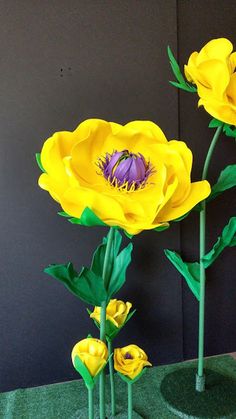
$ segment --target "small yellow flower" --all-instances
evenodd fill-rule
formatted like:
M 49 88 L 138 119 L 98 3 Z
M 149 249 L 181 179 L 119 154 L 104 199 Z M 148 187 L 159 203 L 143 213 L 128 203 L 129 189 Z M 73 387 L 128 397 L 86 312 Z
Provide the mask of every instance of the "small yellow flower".
M 111 299 L 106 309 L 106 319 L 110 321 L 112 323 L 118 328 L 120 328 L 124 323 L 132 306 L 131 302 L 126 302 L 126 303 L 120 300 L 115 299 Z M 90 317 L 94 319 L 99 323 L 100 323 L 100 317 L 101 307 L 100 307 L 95 306 L 94 310 L 90 315 Z
M 141 373 L 144 367 L 152 365 L 148 360 L 146 353 L 139 347 L 136 345 L 132 344 L 122 348 L 118 348 L 114 350 L 114 366 L 115 370 L 128 377 L 132 380 Z
M 130 234 L 137 234 L 142 231 L 167 226 L 168 222 L 184 215 L 210 194 L 210 186 L 207 181 L 203 181 L 191 183 L 192 153 L 184 142 L 172 140 L 168 142 L 164 134 L 156 124 L 148 121 L 133 121 L 124 126 L 98 119 L 89 119 L 80 124 L 74 132 L 57 132 L 45 142 L 41 154 L 41 162 L 45 172 L 39 178 L 39 186 L 48 191 L 53 198 L 59 202 L 65 212 L 71 216 L 80 219 L 87 207 L 106 225 L 120 227 Z
M 78 356 L 85 366 L 86 366 L 92 377 L 96 376 L 106 364 L 108 357 L 108 351 L 107 347 L 104 342 L 98 339 L 92 338 L 87 338 L 78 342 L 73 348 L 71 356 L 73 365 L 75 366 L 75 357 Z
M 193 52 L 190 57 L 186 66 L 185 64 L 185 74 L 188 80 L 196 85 L 199 97 L 200 97 L 199 106 L 203 105 L 206 111 L 215 118 L 231 125 L 236 125 L 236 52 L 233 52 L 233 46 L 231 42 L 223 37 L 209 41 L 199 52 Z

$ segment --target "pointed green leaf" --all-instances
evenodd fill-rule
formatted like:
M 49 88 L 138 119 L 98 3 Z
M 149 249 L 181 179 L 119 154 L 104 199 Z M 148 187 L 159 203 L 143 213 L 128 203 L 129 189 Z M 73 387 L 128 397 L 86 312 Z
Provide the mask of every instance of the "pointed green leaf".
M 40 153 L 36 153 L 35 155 L 37 164 L 38 164 L 38 166 L 42 172 L 46 173 L 45 169 L 43 167 L 41 160 L 41 155 Z
M 224 125 L 224 123 L 214 118 L 210 121 L 210 122 L 208 126 L 210 128 L 216 128 L 220 126 Z
M 85 365 L 78 356 L 75 356 L 74 363 L 75 364 L 74 366 L 76 370 L 82 377 L 87 387 L 93 389 L 94 385 L 94 380 L 89 371 Z
M 182 274 L 186 281 L 189 287 L 199 302 L 200 298 L 200 269 L 199 264 L 198 262 L 190 263 L 184 262 L 178 253 L 165 249 L 164 251 L 166 256 L 180 273 Z
M 223 171 L 222 170 L 219 177 L 216 183 L 212 188 L 211 193 L 207 200 L 207 201 L 211 201 L 224 191 L 236 186 L 236 164 L 235 164 L 227 166 Z
M 102 301 L 106 300 L 107 296 L 106 290 L 104 288 L 103 282 L 102 278 L 96 275 L 91 271 L 87 268 L 83 268 L 79 275 L 74 269 L 72 263 L 65 265 L 51 265 L 43 270 L 43 271 L 56 279 L 60 281 L 74 294 L 82 300 L 88 303 L 93 305 L 100 306 Z
M 197 90 L 197 89 L 185 83 L 186 84 L 181 84 L 177 82 L 169 81 L 170 84 L 178 88 L 191 93 L 195 93 Z
M 109 300 L 116 292 L 118 292 L 125 282 L 126 276 L 126 272 L 127 268 L 131 261 L 131 254 L 133 247 L 132 243 L 131 243 L 121 251 L 114 261 L 113 268 L 111 276 L 108 287 L 108 296 Z
M 124 381 L 128 384 L 133 384 L 139 380 L 143 375 L 146 372 L 147 368 L 143 368 L 141 372 L 133 379 L 131 379 L 127 376 L 119 372 L 117 372 L 117 373 L 123 381 Z
M 168 55 L 172 69 L 173 72 L 176 78 L 182 86 L 182 84 L 185 84 L 185 80 L 184 77 L 183 77 L 178 64 L 172 52 L 170 47 L 168 45 L 167 49 Z
M 178 82 L 174 82 L 170 81 L 170 84 L 174 85 L 176 87 L 189 92 L 193 92 L 192 93 L 197 91 L 196 87 L 187 83 L 184 77 L 181 72 L 180 68 L 169 46 L 167 48 L 168 55 L 170 62 L 172 70 Z
M 236 245 L 236 217 L 232 217 L 229 221 L 229 222 L 224 228 L 221 235 L 213 247 L 210 252 L 205 255 L 202 260 L 205 268 L 207 268 L 212 265 L 212 264 L 215 260 L 227 246 L 231 247 Z
M 229 124 L 224 124 L 224 126 L 223 130 L 226 135 L 227 136 L 231 137 L 236 138 L 236 127 L 232 128 L 231 127 Z
M 70 222 L 73 224 L 77 224 L 86 226 L 90 227 L 91 226 L 95 226 L 99 225 L 102 226 L 106 226 L 106 225 L 90 208 L 86 207 L 83 212 L 80 218 L 73 217 L 69 219 L 69 223 Z
M 125 235 L 130 239 L 134 238 L 133 237 L 133 235 L 128 233 L 127 231 L 123 230 Z
M 57 213 L 59 215 L 63 217 L 64 217 L 68 218 L 72 216 L 67 213 L 63 211 L 61 211 Z
M 154 231 L 159 232 L 164 231 L 170 227 L 170 224 L 166 223 L 167 224 L 162 223 L 164 224 L 160 226 L 153 229 Z

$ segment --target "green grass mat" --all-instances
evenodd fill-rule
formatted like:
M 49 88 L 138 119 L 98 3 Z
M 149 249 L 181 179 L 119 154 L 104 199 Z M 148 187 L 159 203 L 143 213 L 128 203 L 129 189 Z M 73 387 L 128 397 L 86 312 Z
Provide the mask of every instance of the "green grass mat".
M 69 382 L 38 387 L 27 389 L 21 389 L 10 392 L 0 394 L 0 419 L 76 419 L 78 409 L 87 406 L 87 393 L 81 380 L 77 380 Z M 179 368 L 186 367 L 192 367 L 196 365 L 196 361 L 190 362 L 150 368 L 133 387 L 134 395 L 134 409 L 146 419 L 174 419 L 177 417 L 168 410 L 163 401 L 160 394 L 160 384 L 165 375 Z M 205 363 L 206 368 L 213 369 L 217 372 L 222 373 L 236 380 L 236 362 L 231 356 L 217 356 L 219 357 L 208 358 Z M 125 407 L 127 402 L 126 391 L 126 387 L 119 377 L 115 377 L 116 381 L 117 395 L 117 401 Z M 109 385 L 107 379 L 107 398 L 109 401 Z M 96 389 L 96 401 L 98 396 L 98 389 Z

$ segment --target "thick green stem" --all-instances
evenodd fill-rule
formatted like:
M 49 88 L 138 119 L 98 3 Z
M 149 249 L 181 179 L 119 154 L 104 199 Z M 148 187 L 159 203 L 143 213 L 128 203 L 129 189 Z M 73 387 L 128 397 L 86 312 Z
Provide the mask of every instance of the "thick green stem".
M 132 419 L 133 404 L 132 397 L 132 383 L 128 383 L 128 419 Z
M 204 363 L 204 334 L 205 312 L 205 285 L 206 277 L 205 268 L 203 264 L 202 259 L 205 254 L 206 233 L 206 201 L 203 201 L 202 206 L 200 213 L 200 239 L 199 246 L 200 268 L 200 292 L 199 315 L 199 335 L 198 358 L 198 370 L 196 380 L 196 391 L 200 392 L 205 390 Z M 223 126 L 217 128 L 209 148 L 205 161 L 202 176 L 202 180 L 206 180 L 210 163 L 215 147 L 221 131 Z
M 115 416 L 116 414 L 116 405 L 115 392 L 114 373 L 113 360 L 113 356 L 111 356 L 112 352 L 112 342 L 108 340 L 109 361 L 109 368 L 110 380 L 111 398 L 111 408 L 112 416 Z
M 88 402 L 89 402 L 88 410 L 89 416 L 88 414 L 89 419 L 94 419 L 94 390 L 92 388 L 88 388 Z
M 108 269 L 110 257 L 111 254 L 114 235 L 114 229 L 111 227 L 108 234 L 107 239 L 106 253 L 105 253 L 103 269 L 103 279 L 105 286 L 106 286 L 108 279 Z M 100 419 L 105 419 L 105 370 L 103 370 L 100 375 L 100 385 L 99 389 L 100 399 Z M 106 301 L 101 302 L 100 323 L 100 340 L 101 340 L 106 343 Z

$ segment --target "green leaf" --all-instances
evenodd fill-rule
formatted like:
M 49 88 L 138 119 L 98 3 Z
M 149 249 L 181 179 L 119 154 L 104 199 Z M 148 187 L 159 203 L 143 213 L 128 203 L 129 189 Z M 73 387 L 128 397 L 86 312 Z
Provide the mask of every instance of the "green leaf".
M 214 118 L 210 121 L 210 122 L 208 126 L 210 128 L 216 128 L 223 125 L 225 124 L 223 122 L 218 120 Z
M 236 138 L 236 127 L 232 128 L 231 127 L 229 124 L 224 124 L 224 126 L 223 130 L 226 135 L 227 136 L 231 137 Z
M 191 211 L 188 211 L 187 213 L 183 215 L 178 218 L 173 220 L 173 222 L 177 222 L 181 221 L 187 217 Z
M 61 211 L 57 213 L 59 215 L 63 217 L 64 217 L 68 218 L 72 216 L 67 213 L 63 211 Z
M 223 171 L 222 170 L 219 177 L 216 183 L 212 188 L 211 193 L 207 200 L 207 201 L 211 201 L 224 191 L 236 186 L 236 164 L 235 164 L 227 166 Z
M 185 91 L 193 93 L 197 91 L 195 88 L 190 86 L 186 84 L 180 84 L 177 82 L 169 81 L 170 84 L 176 87 Z
M 38 166 L 42 172 L 46 173 L 45 169 L 43 167 L 41 160 L 41 155 L 40 153 L 36 153 L 35 155 L 37 164 L 38 164 Z
M 178 64 L 169 46 L 167 48 L 168 55 L 170 62 L 172 70 L 178 82 L 174 82 L 170 81 L 170 83 L 176 87 L 184 90 L 190 92 L 195 92 L 197 91 L 196 87 L 193 86 L 186 82 L 186 81 L 182 74 Z
M 166 256 L 180 273 L 182 274 L 186 281 L 189 287 L 199 302 L 200 298 L 200 269 L 199 264 L 198 262 L 190 263 L 184 262 L 178 253 L 165 249 L 164 251 Z
M 74 294 L 82 300 L 88 303 L 93 305 L 100 306 L 102 301 L 106 300 L 107 296 L 106 291 L 104 287 L 102 278 L 96 275 L 90 270 L 84 267 L 79 274 L 74 270 L 72 263 L 65 265 L 51 265 L 43 270 L 43 271 L 61 282 Z
M 146 372 L 147 368 L 143 368 L 141 372 L 133 379 L 131 379 L 127 376 L 119 372 L 117 372 L 117 373 L 123 381 L 124 381 L 128 384 L 132 384 L 136 382 L 142 377 L 145 372 Z
M 95 382 L 94 384 L 94 380 L 89 371 L 85 365 L 78 356 L 75 356 L 74 362 L 74 366 L 77 372 L 79 372 L 85 382 L 86 386 L 91 389 L 93 389 Z
M 159 232 L 164 231 L 170 227 L 170 224 L 166 223 L 167 224 L 162 223 L 164 224 L 160 226 L 153 229 L 154 231 Z
M 224 249 L 224 248 L 228 246 L 231 247 L 236 245 L 236 217 L 231 217 L 233 218 L 230 218 L 229 222 L 224 228 L 221 235 L 209 253 L 206 254 L 202 259 L 205 268 L 207 268 L 212 265 L 212 264 L 221 253 Z
M 126 272 L 127 268 L 131 261 L 131 254 L 133 247 L 132 243 L 131 242 L 128 246 L 123 249 L 115 259 L 113 265 L 113 267 L 107 291 L 108 293 L 108 299 L 111 299 L 114 294 L 119 291 L 119 290 L 123 285 L 125 282 L 126 276 Z
M 133 235 L 128 233 L 127 231 L 123 230 L 125 235 L 130 239 L 134 238 L 133 237 Z
M 90 227 L 91 226 L 98 226 L 98 225 L 102 226 L 106 226 L 106 225 L 90 208 L 86 207 L 83 212 L 80 218 L 73 217 L 68 220 L 73 224 L 77 224 L 86 226 Z

